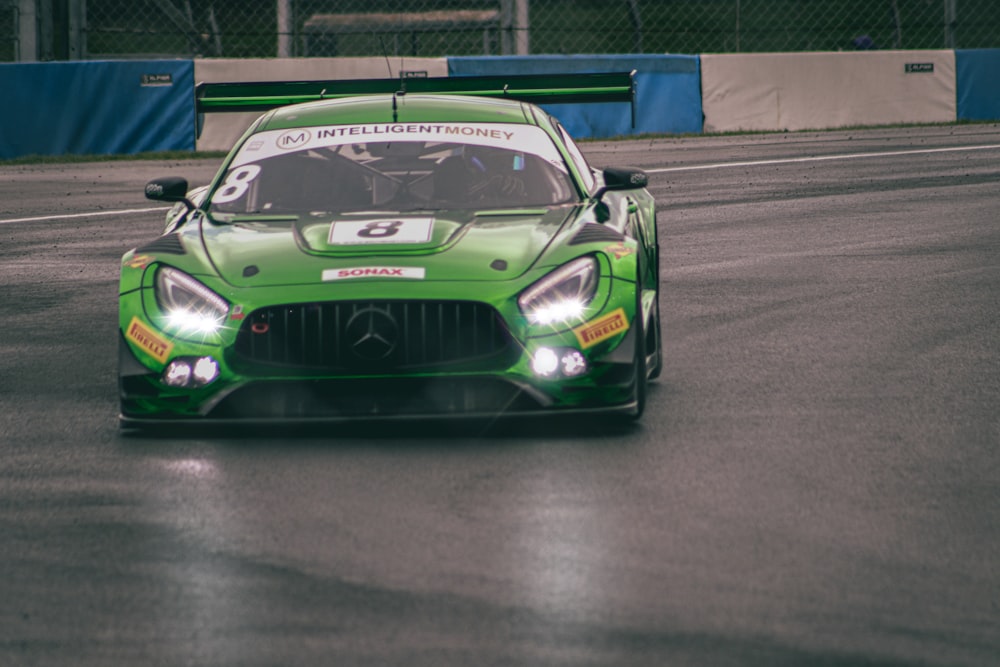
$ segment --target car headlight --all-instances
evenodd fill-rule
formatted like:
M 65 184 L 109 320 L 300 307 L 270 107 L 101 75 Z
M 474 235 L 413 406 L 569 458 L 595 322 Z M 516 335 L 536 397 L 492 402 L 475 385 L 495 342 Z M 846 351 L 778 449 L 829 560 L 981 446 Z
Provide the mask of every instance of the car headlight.
M 567 322 L 578 320 L 582 317 L 585 307 L 591 302 L 595 294 L 598 282 L 598 263 L 594 257 L 588 256 L 576 259 L 551 272 L 524 291 L 518 299 L 518 304 L 531 323 L 538 324 L 549 324 Z
M 215 333 L 223 324 L 229 311 L 229 303 L 204 285 L 190 276 L 173 268 L 162 266 L 156 273 L 155 289 L 158 306 L 167 314 L 169 324 L 182 332 L 195 332 L 205 334 Z

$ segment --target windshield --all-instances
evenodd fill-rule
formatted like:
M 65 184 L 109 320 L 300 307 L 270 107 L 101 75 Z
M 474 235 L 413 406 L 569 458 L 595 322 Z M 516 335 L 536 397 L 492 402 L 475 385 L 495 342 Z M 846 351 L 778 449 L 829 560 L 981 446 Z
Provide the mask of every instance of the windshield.
M 544 207 L 575 201 L 576 192 L 567 169 L 551 139 L 540 128 L 525 125 L 474 123 L 436 123 L 432 124 L 382 124 L 301 128 L 263 132 L 251 137 L 232 160 L 224 178 L 212 194 L 210 212 L 223 218 L 239 214 L 308 215 L 376 211 L 403 211 L 436 209 Z

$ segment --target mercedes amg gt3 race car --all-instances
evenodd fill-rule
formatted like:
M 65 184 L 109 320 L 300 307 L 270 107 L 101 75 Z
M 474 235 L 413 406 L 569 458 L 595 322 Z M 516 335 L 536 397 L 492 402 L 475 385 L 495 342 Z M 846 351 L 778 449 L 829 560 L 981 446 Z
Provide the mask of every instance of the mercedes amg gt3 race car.
M 236 144 L 209 185 L 191 190 L 183 177 L 152 180 L 144 192 L 149 199 L 173 203 L 163 235 L 125 254 L 121 261 L 119 382 L 122 426 L 184 422 L 235 422 L 448 417 L 493 418 L 534 414 L 611 412 L 637 418 L 643 411 L 647 384 L 662 368 L 655 208 L 644 171 L 621 168 L 593 170 L 559 121 L 534 103 L 633 100 L 632 74 L 615 74 L 211 85 L 198 88 L 198 111 L 265 110 Z

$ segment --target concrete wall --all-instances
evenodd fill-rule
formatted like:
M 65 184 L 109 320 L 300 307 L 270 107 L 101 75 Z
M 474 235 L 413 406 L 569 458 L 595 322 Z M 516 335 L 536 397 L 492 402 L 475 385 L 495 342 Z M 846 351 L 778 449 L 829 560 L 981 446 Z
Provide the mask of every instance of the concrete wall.
M 956 94 L 955 55 L 953 51 L 858 51 L 860 52 L 702 55 L 702 104 L 705 115 L 703 132 L 720 132 L 748 130 L 796 130 L 911 123 L 952 122 L 956 120 Z

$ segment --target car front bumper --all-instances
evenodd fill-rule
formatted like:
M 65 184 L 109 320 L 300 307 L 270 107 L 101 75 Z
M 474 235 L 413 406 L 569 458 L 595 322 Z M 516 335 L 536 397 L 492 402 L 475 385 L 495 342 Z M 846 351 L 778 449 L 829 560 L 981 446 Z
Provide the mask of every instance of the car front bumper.
M 541 377 L 532 367 L 533 352 L 544 343 L 559 344 L 558 349 L 567 349 L 565 340 L 532 342 L 507 369 L 491 372 L 420 373 L 365 375 L 298 373 L 259 375 L 233 373 L 227 366 L 218 379 L 206 387 L 194 389 L 171 388 L 162 382 L 161 373 L 149 368 L 137 358 L 124 336 L 120 336 L 119 355 L 120 422 L 123 426 L 190 421 L 254 423 L 400 419 L 491 418 L 583 412 L 630 413 L 635 407 L 635 336 L 632 328 L 615 341 L 608 341 L 595 352 L 589 351 L 587 372 L 575 377 Z M 224 350 L 214 350 L 215 354 L 225 358 Z M 212 350 L 199 350 L 210 355 Z

